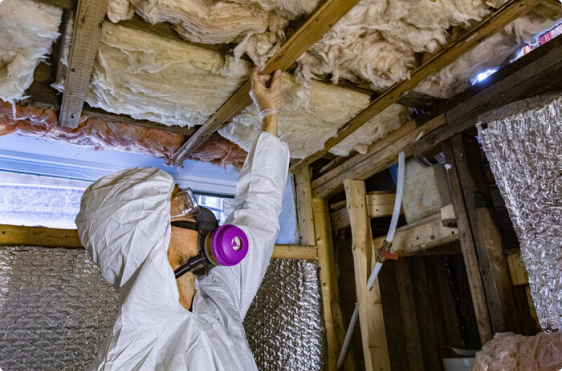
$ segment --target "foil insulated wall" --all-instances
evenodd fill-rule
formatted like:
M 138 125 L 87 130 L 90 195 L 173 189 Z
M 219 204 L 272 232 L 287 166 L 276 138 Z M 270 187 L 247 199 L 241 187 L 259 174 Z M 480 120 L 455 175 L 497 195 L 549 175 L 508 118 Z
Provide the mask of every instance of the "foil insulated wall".
M 531 290 L 541 327 L 546 331 L 562 330 L 562 96 L 559 94 L 537 97 L 514 103 L 480 118 L 479 130 L 488 159 L 500 190 L 507 206 L 517 234 L 520 241 L 522 256 L 528 271 Z
M 118 296 L 100 274 L 94 263 L 90 262 L 84 250 L 31 247 L 0 247 L 0 369 L 13 371 L 24 370 L 85 370 L 95 355 L 98 347 L 112 327 L 119 308 Z M 325 353 L 324 326 L 322 320 L 317 268 L 315 264 L 304 261 L 274 259 L 265 276 L 264 281 L 246 317 L 245 326 L 249 342 L 260 370 L 324 370 L 323 357 Z

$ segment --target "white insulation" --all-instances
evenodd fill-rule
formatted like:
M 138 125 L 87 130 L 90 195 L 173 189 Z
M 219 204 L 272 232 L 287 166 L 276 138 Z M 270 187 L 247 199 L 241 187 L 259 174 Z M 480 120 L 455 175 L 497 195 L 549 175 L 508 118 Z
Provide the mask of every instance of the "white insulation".
M 234 57 L 222 55 L 218 52 L 105 21 L 91 82 L 91 89 L 87 96 L 87 103 L 113 113 L 126 114 L 138 119 L 145 119 L 169 125 L 190 126 L 203 124 L 240 86 L 249 76 L 251 63 L 244 60 L 236 61 Z M 305 86 L 297 82 L 294 76 L 284 73 L 282 88 L 282 104 L 279 127 L 280 133 L 289 146 L 292 158 L 302 158 L 321 150 L 327 140 L 337 134 L 337 130 L 369 105 L 370 97 L 366 94 L 314 81 Z M 345 156 L 352 150 L 364 153 L 369 145 L 406 122 L 410 109 L 400 105 L 393 105 L 331 150 L 333 154 Z M 250 105 L 226 127 L 219 131 L 221 135 L 248 150 L 262 128 L 255 107 Z M 57 86 L 64 86 L 59 80 Z
M 15 101 L 22 98 L 26 90 L 33 81 L 33 74 L 36 67 L 50 52 L 52 43 L 59 35 L 58 30 L 62 15 L 62 10 L 51 6 L 34 2 L 30 0 L 3 0 L 0 5 L 0 99 L 7 101 Z

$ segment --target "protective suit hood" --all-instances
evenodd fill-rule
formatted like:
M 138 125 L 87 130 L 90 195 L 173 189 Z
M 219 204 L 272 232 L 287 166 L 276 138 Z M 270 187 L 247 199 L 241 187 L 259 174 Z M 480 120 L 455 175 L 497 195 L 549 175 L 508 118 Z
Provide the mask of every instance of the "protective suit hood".
M 141 267 L 153 249 L 161 249 L 166 252 L 169 244 L 171 231 L 170 198 L 174 185 L 174 179 L 164 171 L 154 168 L 131 168 L 102 178 L 89 186 L 82 197 L 80 212 L 76 218 L 80 239 L 90 256 L 100 268 L 103 276 L 119 293 L 122 302 L 123 302 Z

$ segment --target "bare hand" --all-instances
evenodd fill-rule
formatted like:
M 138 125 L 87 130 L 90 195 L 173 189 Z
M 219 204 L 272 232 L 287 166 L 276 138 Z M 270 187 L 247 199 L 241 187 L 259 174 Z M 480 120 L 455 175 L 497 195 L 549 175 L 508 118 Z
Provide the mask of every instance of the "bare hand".
M 269 75 L 258 75 L 258 68 L 254 66 L 251 76 L 251 82 L 252 90 L 250 94 L 258 108 L 259 112 L 265 112 L 263 113 L 278 111 L 280 107 L 280 94 L 281 78 L 282 74 L 280 70 L 275 71 L 273 77 Z

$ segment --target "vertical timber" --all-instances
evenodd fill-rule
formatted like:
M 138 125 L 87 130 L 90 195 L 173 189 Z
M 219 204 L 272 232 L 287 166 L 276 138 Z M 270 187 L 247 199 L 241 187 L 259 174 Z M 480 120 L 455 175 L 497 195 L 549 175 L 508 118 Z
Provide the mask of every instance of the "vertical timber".
M 371 291 L 366 290 L 367 280 L 374 263 L 373 255 L 374 249 L 370 221 L 367 208 L 365 182 L 356 180 L 348 179 L 344 182 L 348 210 L 350 218 L 352 237 L 352 245 L 359 311 L 359 317 L 365 361 L 366 371 L 390 371 L 390 365 L 382 307 L 378 279 L 374 283 Z

